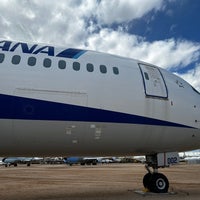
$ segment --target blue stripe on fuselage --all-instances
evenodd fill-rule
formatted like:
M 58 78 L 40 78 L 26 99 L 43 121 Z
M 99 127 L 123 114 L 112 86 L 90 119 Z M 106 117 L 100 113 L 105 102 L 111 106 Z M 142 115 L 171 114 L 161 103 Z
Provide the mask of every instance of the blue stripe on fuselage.
M 70 48 L 68 49 L 67 49 L 63 51 L 56 55 L 58 57 L 71 58 L 76 59 L 80 57 L 80 56 L 86 52 L 86 50 L 83 50 Z
M 193 128 L 191 127 L 180 124 L 165 121 L 146 117 L 135 115 L 100 109 L 93 108 L 74 105 L 53 102 L 28 98 L 14 96 L 8 95 L 0 94 L 0 119 L 11 119 L 34 120 L 44 120 L 67 121 L 71 121 L 92 122 L 96 122 L 119 123 L 141 124 L 148 125 L 167 126 Z

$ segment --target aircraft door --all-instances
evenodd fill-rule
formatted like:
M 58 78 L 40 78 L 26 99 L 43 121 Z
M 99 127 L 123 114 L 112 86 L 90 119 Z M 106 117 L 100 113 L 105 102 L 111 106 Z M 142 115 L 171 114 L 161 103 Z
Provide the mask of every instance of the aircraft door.
M 140 71 L 141 69 L 142 79 L 143 77 L 144 88 L 146 96 L 150 97 L 165 98 L 165 99 L 168 98 L 168 93 L 164 78 L 163 77 L 158 67 L 151 66 L 144 64 L 140 64 L 139 62 Z

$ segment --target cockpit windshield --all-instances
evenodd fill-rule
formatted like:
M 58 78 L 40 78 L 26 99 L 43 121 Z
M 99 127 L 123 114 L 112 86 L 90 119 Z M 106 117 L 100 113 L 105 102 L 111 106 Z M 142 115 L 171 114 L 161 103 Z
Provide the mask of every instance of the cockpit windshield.
M 194 91 L 198 94 L 200 95 L 200 92 L 196 90 L 193 86 L 191 86 Z

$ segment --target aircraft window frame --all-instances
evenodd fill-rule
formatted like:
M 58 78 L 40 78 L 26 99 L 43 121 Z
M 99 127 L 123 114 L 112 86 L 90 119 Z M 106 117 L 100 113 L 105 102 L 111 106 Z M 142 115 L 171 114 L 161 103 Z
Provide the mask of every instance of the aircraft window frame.
M 33 57 L 29 57 L 27 63 L 29 66 L 35 66 L 36 64 L 37 59 L 36 58 L 32 56 Z
M 0 63 L 3 63 L 5 58 L 5 54 L 1 53 L 0 54 Z
M 59 60 L 58 63 L 58 68 L 61 69 L 66 69 L 66 61 L 64 60 Z
M 107 67 L 104 65 L 100 65 L 99 69 L 100 67 L 100 71 L 102 74 L 106 74 L 107 72 Z
M 43 61 L 43 66 L 46 68 L 50 68 L 52 64 L 52 60 L 49 58 L 45 58 Z
M 88 72 L 93 72 L 94 70 L 94 65 L 91 63 L 87 63 L 86 67 Z
M 73 70 L 78 71 L 80 70 L 80 63 L 78 62 L 73 62 Z
M 198 94 L 200 95 L 200 92 L 197 90 L 192 86 L 191 86 L 194 91 Z
M 21 56 L 19 55 L 14 55 L 12 58 L 12 62 L 11 60 L 12 64 L 17 65 L 19 64 L 21 60 Z
M 113 67 L 113 72 L 116 76 L 117 75 L 119 74 L 119 70 L 118 67 Z
M 144 72 L 145 79 L 148 80 L 149 80 L 149 74 L 146 72 Z

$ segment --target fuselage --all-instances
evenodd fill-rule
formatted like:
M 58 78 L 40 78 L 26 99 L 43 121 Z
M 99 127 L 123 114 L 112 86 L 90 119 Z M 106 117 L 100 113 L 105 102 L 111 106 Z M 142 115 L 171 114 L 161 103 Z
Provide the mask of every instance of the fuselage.
M 136 60 L 93 51 L 59 48 L 47 45 L 46 46 L 1 40 L 0 45 L 0 156 L 37 156 L 86 155 L 90 156 L 117 155 L 145 155 L 162 152 L 183 151 L 200 148 L 200 94 L 190 85 L 179 77 L 153 65 Z

